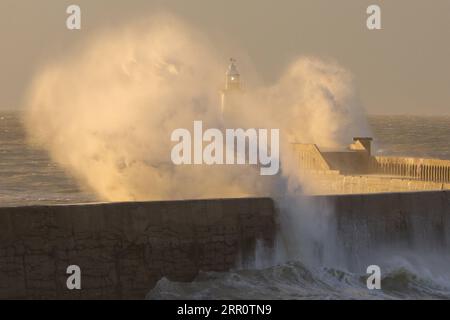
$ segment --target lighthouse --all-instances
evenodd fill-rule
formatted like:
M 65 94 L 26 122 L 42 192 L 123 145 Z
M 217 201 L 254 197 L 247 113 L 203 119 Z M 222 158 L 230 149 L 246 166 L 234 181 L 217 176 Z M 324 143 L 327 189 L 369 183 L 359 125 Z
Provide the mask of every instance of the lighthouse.
M 230 64 L 226 73 L 225 87 L 222 91 L 221 104 L 222 116 L 224 124 L 230 125 L 239 123 L 240 115 L 239 108 L 240 110 L 240 98 L 242 94 L 241 80 L 239 72 L 236 65 L 236 60 L 230 58 Z

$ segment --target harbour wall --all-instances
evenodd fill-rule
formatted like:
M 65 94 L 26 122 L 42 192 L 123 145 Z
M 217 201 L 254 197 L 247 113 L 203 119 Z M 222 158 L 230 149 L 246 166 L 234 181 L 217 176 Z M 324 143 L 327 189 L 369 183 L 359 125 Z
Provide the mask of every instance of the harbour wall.
M 332 194 L 336 195 L 351 194 L 383 193 L 388 192 L 414 192 L 427 191 L 450 190 L 450 183 L 433 181 L 429 181 L 387 174 L 383 175 L 376 174 L 372 175 L 343 175 L 338 172 L 333 170 L 325 171 L 314 171 L 310 170 L 302 173 L 305 178 L 304 192 L 310 195 L 328 195 Z
M 331 241 L 338 244 L 334 253 L 334 262 L 340 262 L 342 266 L 351 271 L 364 274 L 368 265 L 382 265 L 389 262 L 406 257 L 415 263 L 420 261 L 432 269 L 438 269 L 447 268 L 444 274 L 448 274 L 450 258 L 450 191 L 431 191 L 425 192 L 389 193 L 352 195 L 318 196 L 313 198 L 317 207 L 331 206 L 333 210 L 332 220 L 333 232 L 337 237 Z
M 356 144 L 350 145 L 350 148 L 337 151 L 321 151 L 315 144 L 309 144 L 293 143 L 292 147 L 298 162 L 298 168 L 300 172 L 305 171 L 314 171 L 337 172 L 342 175 L 387 175 L 399 177 L 403 179 L 416 180 L 450 184 L 450 160 L 406 157 L 378 156 L 371 156 L 370 141 L 365 143 L 361 143 L 365 138 L 353 138 L 357 140 Z
M 175 281 L 191 281 L 201 271 L 221 271 L 253 265 L 257 254 L 257 247 L 273 248 L 278 234 L 278 217 L 276 205 L 271 198 L 246 198 L 242 199 L 232 199 L 75 205 L 0 208 L 0 298 L 5 299 L 142 299 L 160 278 L 165 277 Z M 309 197 L 310 203 L 316 203 L 318 208 L 327 207 L 332 209 L 337 234 L 349 261 L 362 258 L 364 254 L 377 249 L 377 239 L 384 243 L 399 243 L 413 247 L 426 237 L 437 247 L 449 245 L 450 207 L 450 191 L 434 191 L 430 192 L 397 193 Z M 68 276 L 66 270 L 69 265 L 78 265 L 81 269 L 81 290 L 68 290 L 66 284 Z
M 404 157 L 384 157 L 378 156 L 372 158 L 371 166 L 371 170 L 373 173 L 394 175 L 428 181 L 432 181 L 450 184 L 450 160 L 416 158 Z
M 274 203 L 270 198 L 242 199 L 99 204 L 0 208 L 0 299 L 142 299 L 162 276 L 175 281 L 191 281 L 200 270 L 211 271 L 223 271 L 253 263 L 257 241 L 266 247 L 272 247 L 275 227 Z M 66 272 L 69 265 L 78 265 L 81 270 L 81 290 L 68 290 L 66 283 L 69 276 Z

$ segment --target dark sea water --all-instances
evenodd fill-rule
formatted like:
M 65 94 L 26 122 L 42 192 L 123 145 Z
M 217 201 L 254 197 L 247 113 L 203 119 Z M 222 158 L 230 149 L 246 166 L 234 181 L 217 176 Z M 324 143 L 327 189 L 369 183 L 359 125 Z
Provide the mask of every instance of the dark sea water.
M 382 278 L 382 290 L 369 291 L 366 286 L 367 275 L 363 272 L 351 271 L 332 265 L 310 267 L 303 260 L 285 261 L 261 267 L 244 270 L 238 269 L 225 273 L 203 272 L 192 283 L 180 283 L 162 279 L 158 283 L 148 294 L 149 299 L 177 299 L 181 298 L 194 299 L 357 299 L 450 299 L 450 260 L 448 255 L 440 255 L 428 258 L 413 252 L 407 256 L 399 255 L 384 270 Z M 97 201 L 93 194 L 80 189 L 74 178 L 51 161 L 47 152 L 28 146 L 18 113 L 0 112 L 0 206 L 8 206 L 38 204 L 82 203 Z M 423 157 L 450 159 L 450 117 L 386 116 L 373 116 L 369 119 L 375 138 L 373 152 L 378 155 L 389 155 Z
M 0 112 L 0 205 L 5 206 L 18 205 L 71 203 L 90 202 L 95 200 L 95 197 L 91 194 L 81 191 L 74 180 L 52 161 L 46 152 L 27 145 L 26 138 L 18 113 L 4 112 Z
M 404 156 L 419 157 L 427 158 L 450 159 L 450 116 L 436 116 L 432 117 L 414 116 L 370 116 L 369 121 L 374 134 L 375 141 L 374 155 Z

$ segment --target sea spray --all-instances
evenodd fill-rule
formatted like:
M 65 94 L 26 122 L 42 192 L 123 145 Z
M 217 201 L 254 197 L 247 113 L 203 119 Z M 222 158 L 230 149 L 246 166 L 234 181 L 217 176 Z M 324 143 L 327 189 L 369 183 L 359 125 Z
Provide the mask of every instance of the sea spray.
M 341 147 L 354 136 L 369 134 L 363 111 L 355 97 L 351 74 L 336 63 L 312 57 L 301 57 L 293 60 L 277 81 L 266 86 L 248 86 L 242 98 L 241 121 L 250 128 L 280 128 L 281 174 L 270 180 L 260 176 L 256 170 L 237 167 L 176 167 L 170 161 L 170 134 L 174 129 L 186 127 L 199 118 L 209 127 L 220 127 L 222 123 L 219 96 L 224 70 L 223 59 L 200 33 L 171 15 L 163 14 L 148 21 L 134 22 L 94 36 L 71 55 L 42 67 L 35 77 L 26 99 L 24 121 L 30 141 L 47 150 L 53 159 L 83 186 L 93 191 L 100 200 L 116 201 L 269 195 L 278 201 L 280 229 L 275 259 L 270 260 L 264 248 L 257 246 L 257 266 L 264 269 L 253 273 L 233 272 L 226 274 L 203 275 L 188 288 L 172 284 L 179 293 L 200 297 L 207 287 L 211 298 L 217 288 L 216 297 L 237 297 L 239 292 L 256 297 L 367 297 L 363 267 L 378 261 L 383 269 L 387 293 L 373 293 L 374 297 L 424 296 L 448 297 L 447 275 L 448 257 L 442 254 L 448 249 L 448 242 L 435 247 L 434 223 L 422 224 L 419 216 L 415 217 L 408 230 L 406 239 L 412 239 L 412 245 L 403 248 L 386 238 L 377 245 L 376 238 L 387 234 L 375 232 L 382 223 L 373 223 L 371 228 L 360 219 L 370 213 L 364 209 L 354 220 L 337 218 L 331 204 L 310 202 L 302 196 L 302 186 L 309 182 L 300 176 L 297 160 L 291 151 L 291 142 L 315 143 L 323 147 Z M 157 288 L 164 288 L 168 280 L 162 280 Z M 230 293 L 232 288 L 239 288 L 234 295 Z M 448 227 L 443 233 L 448 240 Z
M 333 253 L 330 227 L 325 220 L 333 216 L 327 207 L 315 207 L 307 203 L 302 195 L 302 186 L 309 181 L 302 177 L 291 144 L 295 142 L 315 143 L 325 147 L 340 147 L 355 135 L 367 135 L 368 129 L 363 111 L 357 102 L 350 73 L 336 63 L 311 57 L 300 57 L 292 61 L 276 82 L 265 86 L 247 86 L 239 104 L 241 117 L 238 124 L 226 123 L 226 128 L 280 129 L 280 173 L 274 176 L 262 176 L 255 168 L 244 166 L 175 166 L 171 160 L 171 133 L 178 128 L 189 128 L 195 120 L 201 120 L 206 128 L 219 128 L 223 126 L 219 90 L 223 83 L 225 67 L 222 58 L 199 32 L 172 15 L 164 14 L 145 21 L 130 23 L 114 30 L 96 35 L 71 56 L 56 60 L 37 73 L 27 95 L 24 120 L 30 142 L 48 151 L 53 160 L 75 178 L 82 187 L 93 191 L 99 200 L 114 201 L 270 196 L 276 198 L 280 208 L 280 227 L 274 258 L 262 249 L 256 263 L 262 268 L 292 260 L 300 260 L 312 265 L 331 263 Z
M 221 127 L 221 117 L 219 89 L 223 84 L 224 67 L 220 56 L 200 33 L 171 15 L 163 14 L 152 19 L 119 27 L 113 32 L 99 34 L 83 45 L 77 53 L 46 66 L 37 74 L 27 96 L 25 116 L 25 123 L 30 140 L 47 150 L 55 161 L 82 184 L 95 192 L 100 199 L 112 201 L 246 196 L 255 195 L 276 195 L 273 186 L 274 180 L 259 176 L 257 170 L 223 166 L 177 167 L 170 162 L 170 135 L 174 129 L 187 127 L 199 118 L 207 127 Z M 294 180 L 299 179 L 295 162 L 289 160 L 290 142 L 309 142 L 329 146 L 336 146 L 344 143 L 356 133 L 363 134 L 365 121 L 354 98 L 351 75 L 335 63 L 324 62 L 314 58 L 298 58 L 283 74 L 278 82 L 268 87 L 248 87 L 242 102 L 242 119 L 251 128 L 280 128 L 280 157 L 283 174 Z

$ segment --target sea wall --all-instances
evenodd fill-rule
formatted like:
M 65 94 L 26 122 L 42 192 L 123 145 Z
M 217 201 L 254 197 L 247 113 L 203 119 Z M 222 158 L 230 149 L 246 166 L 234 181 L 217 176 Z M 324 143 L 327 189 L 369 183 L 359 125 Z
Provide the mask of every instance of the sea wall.
M 316 145 L 312 144 L 304 144 L 297 143 L 291 144 L 298 162 L 299 170 L 322 170 L 327 171 L 332 169 L 330 167 L 323 157 L 323 156 Z
M 349 149 L 327 151 L 321 150 L 314 144 L 309 144 L 293 143 L 292 146 L 298 165 L 299 171 L 313 171 L 317 172 L 324 171 L 333 171 L 343 175 L 383 175 L 396 176 L 402 179 L 417 180 L 450 184 L 450 160 L 406 157 L 378 156 L 371 156 L 370 152 L 370 138 L 354 138 L 357 143 L 351 144 Z
M 331 206 L 333 214 L 332 218 L 336 236 L 333 240 L 337 245 L 340 261 L 349 269 L 357 272 L 364 273 L 367 266 L 372 264 L 380 265 L 387 260 L 406 253 L 417 258 L 423 257 L 427 260 L 431 260 L 433 256 L 448 261 L 450 257 L 450 191 L 433 191 L 429 192 L 391 193 L 352 195 L 320 196 L 314 197 L 314 201 L 318 207 Z
M 427 181 L 416 179 L 412 179 L 405 177 L 382 175 L 343 175 L 336 171 L 310 171 L 304 173 L 307 183 L 305 186 L 305 192 L 310 195 L 357 194 L 396 192 L 430 191 L 439 190 L 450 190 L 450 183 Z
M 253 264 L 257 254 L 256 248 L 261 245 L 270 251 L 278 237 L 277 211 L 275 203 L 270 198 L 249 198 L 243 199 L 181 201 L 58 206 L 0 208 L 0 298 L 66 299 L 132 299 L 142 299 L 162 276 L 177 281 L 191 281 L 200 271 L 222 271 Z M 427 251 L 443 249 L 447 253 L 450 245 L 450 191 L 323 196 L 316 196 L 309 199 L 318 214 L 330 215 L 337 238 L 331 241 L 351 268 L 368 262 L 376 264 L 375 255 L 387 247 L 422 248 Z M 66 284 L 67 277 L 66 270 L 69 265 L 78 265 L 81 269 L 81 290 L 68 290 Z M 324 254 L 328 252 L 317 247 L 316 251 Z
M 274 202 L 269 198 L 249 199 L 183 201 L 56 206 L 0 208 L 0 299 L 13 298 L 51 299 L 55 298 L 82 299 L 110 298 L 129 299 L 133 298 L 142 299 L 162 276 L 179 281 L 191 281 L 200 270 L 209 271 L 224 271 L 242 264 L 251 263 L 255 256 L 255 247 L 258 240 L 266 247 L 272 247 L 275 227 Z M 81 269 L 81 290 L 68 290 L 66 284 L 68 276 L 66 270 L 69 265 L 78 265 Z
M 395 175 L 417 179 L 431 181 L 446 183 L 450 184 L 450 160 L 416 158 L 400 157 L 372 157 L 371 170 L 374 173 Z

